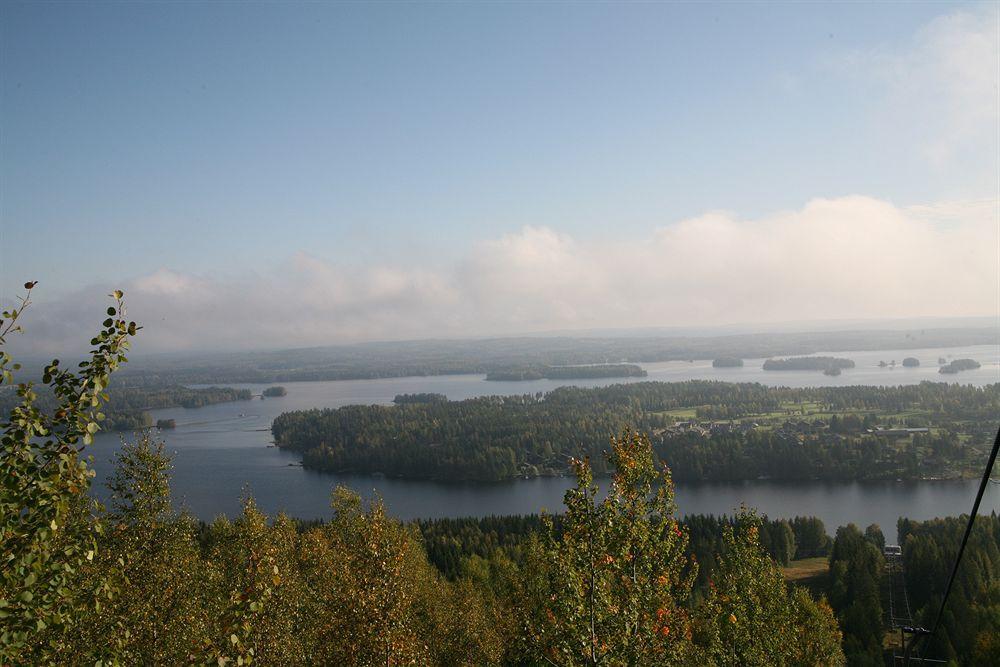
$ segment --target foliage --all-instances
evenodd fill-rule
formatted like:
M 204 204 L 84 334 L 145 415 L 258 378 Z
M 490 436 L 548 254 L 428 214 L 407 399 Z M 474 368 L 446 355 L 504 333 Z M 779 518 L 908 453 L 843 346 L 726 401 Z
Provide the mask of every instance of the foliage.
M 559 664 L 638 664 L 651 661 L 674 662 L 683 658 L 690 650 L 690 625 L 687 608 L 693 582 L 685 555 L 687 539 L 674 518 L 673 488 L 666 470 L 661 485 L 653 490 L 657 476 L 648 439 L 626 430 L 621 437 L 612 440 L 609 458 L 615 472 L 607 498 L 599 503 L 588 461 L 575 461 L 577 485 L 567 493 L 560 535 L 549 529 L 538 556 L 548 598 L 542 613 L 531 623 L 531 632 L 546 659 Z
M 95 557 L 101 524 L 89 521 L 83 504 L 91 473 L 79 455 L 83 445 L 90 444 L 104 417 L 99 408 L 109 400 L 106 391 L 111 373 L 126 360 L 125 354 L 138 327 L 125 319 L 122 292 L 115 292 L 101 331 L 92 339 L 90 355 L 73 371 L 62 367 L 57 359 L 46 365 L 42 380 L 54 396 L 54 407 L 44 410 L 35 404 L 37 396 L 33 383 L 26 382 L 15 385 L 19 402 L 0 425 L 3 434 L 0 452 L 0 570 L 0 614 L 4 623 L 0 638 L 0 662 L 47 662 L 61 649 L 58 631 L 80 620 L 75 611 L 84 600 L 95 599 L 94 605 L 108 592 L 102 583 L 88 591 L 78 575 Z M 36 283 L 28 283 L 19 308 L 4 312 L 0 321 L 0 346 L 4 345 L 6 336 L 19 330 L 17 323 L 30 302 L 30 293 Z M 1 383 L 11 385 L 18 367 L 5 352 L 0 351 Z
M 110 510 L 101 517 L 108 530 L 100 537 L 98 555 L 85 574 L 91 581 L 107 583 L 114 593 L 101 607 L 83 610 L 83 620 L 72 635 L 71 645 L 77 647 L 111 645 L 116 658 L 126 664 L 180 664 L 199 654 L 209 640 L 211 619 L 216 610 L 206 606 L 204 596 L 212 588 L 213 572 L 203 561 L 194 538 L 196 527 L 192 518 L 173 512 L 169 495 L 169 459 L 164 455 L 162 442 L 154 441 L 144 432 L 135 443 L 126 443 L 118 454 L 115 472 L 109 481 Z
M 796 544 L 796 558 L 800 559 L 827 555 L 830 547 L 830 540 L 822 521 L 815 517 L 795 517 L 791 522 Z
M 926 641 L 922 654 L 930 658 L 952 659 L 961 664 L 978 665 L 1000 665 L 1000 529 L 1000 517 L 994 514 L 978 516 L 975 524 L 937 633 Z M 903 553 L 907 585 L 915 621 L 928 628 L 934 624 L 968 517 L 961 516 L 919 522 L 900 518 L 898 527 Z
M 711 663 L 719 665 L 763 665 L 778 664 L 801 665 L 841 665 L 845 660 L 840 648 L 840 633 L 830 608 L 824 600 L 815 601 L 802 589 L 789 590 L 774 561 L 766 557 L 760 546 L 760 521 L 751 511 L 740 514 L 735 524 L 724 527 L 724 545 L 708 596 L 698 613 L 697 637 L 707 645 L 705 653 Z
M 147 432 L 119 452 L 107 509 L 87 500 L 90 474 L 79 453 L 99 429 L 110 375 L 122 362 L 137 325 L 125 321 L 120 291 L 87 360 L 70 372 L 53 360 L 42 377 L 55 401 L 51 410 L 39 407 L 32 383 L 17 384 L 19 400 L 3 425 L 0 543 L 0 664 L 439 665 L 484 664 L 843 664 L 838 618 L 845 630 L 844 648 L 852 662 L 871 658 L 879 621 L 877 577 L 881 571 L 881 529 L 841 528 L 831 550 L 831 607 L 783 581 L 778 565 L 799 552 L 820 553 L 827 549 L 822 523 L 809 519 L 767 522 L 746 511 L 734 517 L 676 519 L 670 470 L 658 472 L 651 440 L 629 429 L 612 440 L 605 469 L 613 472 L 607 496 L 601 501 L 589 461 L 575 460 L 576 486 L 567 493 L 565 514 L 554 518 L 496 519 L 495 526 L 515 525 L 483 553 L 463 553 L 450 578 L 434 569 L 422 545 L 421 526 L 405 525 L 388 517 L 380 500 L 366 505 L 351 490 L 335 489 L 328 523 L 301 523 L 284 516 L 266 517 L 248 497 L 241 516 L 202 526 L 170 505 L 168 457 Z M 997 652 L 997 519 L 978 530 L 970 552 L 977 566 L 966 575 L 936 648 L 976 664 L 990 664 Z M 954 524 L 901 524 L 911 576 L 934 581 Z M 725 396 L 735 386 L 707 383 L 663 392 L 652 386 L 632 395 L 617 388 L 625 414 L 635 414 L 693 391 Z M 0 344 L 30 303 L 28 296 L 0 322 Z M 978 399 L 964 407 L 973 413 L 994 399 L 986 392 L 957 394 Z M 3 383 L 10 384 L 17 366 L 2 352 Z M 751 386 L 738 389 L 751 401 L 771 400 L 767 393 Z M 939 594 L 929 586 L 919 609 L 926 615 Z M 442 405 L 420 403 L 390 410 L 434 410 Z M 557 394 L 555 404 L 588 394 Z M 899 397 L 883 393 L 865 400 L 892 401 Z
M 526 562 L 526 551 L 533 535 L 541 532 L 545 524 L 539 514 L 502 516 L 426 519 L 415 521 L 430 562 L 448 578 L 454 580 L 468 574 L 471 562 L 503 559 L 520 566 Z M 822 521 L 815 517 L 797 517 L 792 520 L 770 520 L 765 517 L 760 519 L 760 546 L 778 565 L 785 566 L 792 560 L 828 554 L 829 542 Z M 687 553 L 698 563 L 696 589 L 706 587 L 715 567 L 715 556 L 724 551 L 724 527 L 735 525 L 737 517 L 706 515 L 687 515 L 677 521 L 688 537 Z M 562 514 L 545 517 L 557 534 L 562 531 Z
M 851 665 L 882 665 L 882 652 L 883 628 L 881 598 L 881 589 L 885 566 L 881 551 L 874 542 L 882 532 L 869 528 L 869 540 L 854 524 L 838 529 L 830 555 L 830 579 L 829 598 L 844 635 L 844 651 Z
M 413 532 L 387 517 L 379 503 L 365 511 L 357 497 L 342 489 L 335 494 L 333 521 L 301 531 L 299 524 L 280 516 L 271 523 L 248 498 L 241 518 L 217 521 L 203 534 L 189 517 L 173 511 L 169 497 L 169 460 L 147 434 L 122 449 L 110 484 L 109 510 L 87 501 L 90 473 L 78 454 L 98 430 L 110 373 L 125 360 L 125 351 L 138 326 L 124 320 L 122 294 L 117 291 L 102 330 L 92 341 L 92 355 L 72 373 L 55 361 L 46 366 L 43 380 L 56 400 L 53 413 L 39 409 L 31 383 L 17 385 L 19 401 L 3 424 L 0 548 L 3 558 L 0 586 L 0 664 L 45 664 L 330 664 L 497 663 L 503 645 L 493 628 L 503 627 L 481 593 L 464 582 L 448 583 L 431 568 Z M 19 308 L 3 315 L 0 339 L 16 331 L 17 320 L 30 302 L 31 283 Z M 0 360 L 4 383 L 11 383 L 18 368 L 4 352 Z
M 610 472 L 603 454 L 607 435 L 630 425 L 651 433 L 657 457 L 670 463 L 676 480 L 813 479 L 909 479 L 940 475 L 950 467 L 953 477 L 964 473 L 976 458 L 1000 406 L 1000 383 L 983 388 L 933 383 L 902 387 L 769 388 L 762 385 L 695 381 L 675 383 L 645 382 L 590 389 L 563 387 L 543 395 L 493 396 L 457 401 L 401 401 L 392 406 L 350 406 L 283 413 L 273 422 L 272 431 L 279 446 L 302 453 L 305 466 L 321 470 L 449 480 L 502 480 L 520 476 L 566 473 L 568 458 L 590 458 L 596 476 Z M 881 423 L 913 424 L 914 417 L 898 416 L 915 412 L 935 429 L 899 440 L 865 430 Z M 704 418 L 729 420 L 712 429 L 675 429 L 671 412 L 688 407 Z M 823 418 L 796 419 L 791 407 L 811 404 Z
M 447 402 L 448 398 L 444 394 L 434 393 L 412 393 L 396 395 L 393 400 L 393 404 L 424 403 Z
M 610 457 L 615 472 L 607 497 L 598 503 L 588 462 L 576 462 L 577 486 L 566 493 L 566 509 L 559 534 L 550 528 L 530 554 L 526 590 L 536 597 L 527 625 L 533 645 L 545 661 L 559 665 L 710 664 L 842 664 L 840 637 L 830 608 L 800 590 L 789 590 L 773 560 L 762 550 L 759 538 L 760 520 L 745 512 L 723 530 L 724 547 L 707 595 L 699 602 L 692 593 L 697 564 L 686 555 L 688 535 L 676 520 L 669 470 L 657 475 L 648 438 L 628 430 L 612 441 Z
M 192 388 L 180 386 L 163 386 L 159 385 L 138 387 L 123 386 L 113 380 L 106 391 L 108 399 L 103 409 L 105 416 L 101 430 L 134 432 L 152 426 L 152 420 L 147 411 L 157 409 L 180 407 L 192 409 L 223 402 L 252 399 L 251 390 L 220 387 Z M 0 388 L 0 411 L 8 412 L 20 403 L 20 399 L 13 387 Z M 36 405 L 48 411 L 56 409 L 56 401 L 51 392 L 42 387 L 36 392 Z

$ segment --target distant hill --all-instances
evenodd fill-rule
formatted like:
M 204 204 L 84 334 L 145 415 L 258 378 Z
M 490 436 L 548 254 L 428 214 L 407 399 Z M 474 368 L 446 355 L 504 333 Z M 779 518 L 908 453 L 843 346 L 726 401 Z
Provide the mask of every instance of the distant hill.
M 742 359 L 810 355 L 821 351 L 892 350 L 996 344 L 1000 341 L 1000 327 L 747 334 L 701 337 L 537 337 L 387 342 L 276 351 L 179 355 L 175 354 L 133 359 L 117 378 L 124 384 L 161 384 L 264 383 L 458 374 L 468 373 L 485 374 L 506 369 L 540 366 L 558 367 L 603 364 L 635 364 L 679 360 L 708 360 L 729 357 Z

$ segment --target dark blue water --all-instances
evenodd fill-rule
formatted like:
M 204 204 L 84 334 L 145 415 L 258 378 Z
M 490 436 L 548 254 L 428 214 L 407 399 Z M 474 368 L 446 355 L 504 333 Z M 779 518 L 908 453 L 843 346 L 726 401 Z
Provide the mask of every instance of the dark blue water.
M 308 518 L 327 516 L 330 491 L 341 483 L 369 497 L 380 493 L 390 512 L 399 518 L 473 516 L 558 511 L 571 478 L 545 478 L 497 483 L 445 483 L 311 472 L 299 467 L 299 456 L 273 448 L 270 425 L 275 416 L 290 410 L 358 404 L 388 404 L 399 393 L 438 392 L 454 400 L 488 394 L 518 394 L 549 390 L 564 384 L 591 386 L 613 384 L 619 380 L 487 382 L 479 375 L 284 384 L 289 393 L 284 397 L 222 404 L 189 410 L 182 408 L 154 411 L 154 419 L 176 419 L 177 429 L 160 433 L 174 457 L 173 485 L 175 501 L 203 519 L 239 513 L 241 496 L 250 492 L 264 511 Z M 680 513 L 730 513 L 743 502 L 772 517 L 819 515 L 830 529 L 851 522 L 864 526 L 876 522 L 891 536 L 898 516 L 922 519 L 959 514 L 970 510 L 977 482 L 965 481 L 840 483 L 755 481 L 738 483 L 680 484 L 676 492 Z M 748 361 L 744 369 L 712 369 L 708 362 L 673 362 L 645 365 L 653 380 L 715 379 L 762 382 L 798 386 L 841 384 L 907 384 L 928 379 L 984 384 L 1000 381 L 996 348 L 983 346 L 950 350 L 836 353 L 854 359 L 859 366 L 836 378 L 809 372 L 763 372 L 758 361 Z M 96 462 L 98 485 L 110 469 L 110 460 L 120 441 L 116 434 L 99 434 L 90 450 Z M 948 355 L 978 359 L 984 367 L 955 376 L 940 376 L 936 370 L 936 359 Z M 878 369 L 879 359 L 902 361 L 903 356 L 917 356 L 926 365 L 916 369 Z M 991 485 L 983 504 L 984 512 L 1000 511 L 1000 486 Z M 265 385 L 243 385 L 258 393 Z

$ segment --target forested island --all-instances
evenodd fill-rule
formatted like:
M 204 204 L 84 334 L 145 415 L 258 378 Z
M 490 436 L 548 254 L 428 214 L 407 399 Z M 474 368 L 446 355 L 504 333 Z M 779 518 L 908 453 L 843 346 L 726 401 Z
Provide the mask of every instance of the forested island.
M 274 386 L 266 388 L 262 392 L 262 397 L 282 397 L 287 395 L 286 387 L 281 386 Z
M 447 402 L 448 398 L 444 394 L 436 393 L 413 393 L 407 394 L 396 395 L 393 400 L 393 404 L 415 404 L 434 403 Z
M 591 389 L 563 387 L 543 395 L 495 396 L 456 401 L 406 402 L 391 406 L 351 406 L 284 413 L 274 420 L 272 430 L 277 446 L 301 453 L 305 467 L 334 472 L 379 473 L 399 477 L 447 480 L 493 480 L 565 474 L 570 457 L 590 457 L 597 475 L 609 473 L 602 460 L 608 436 L 631 424 L 651 434 L 656 456 L 670 465 L 677 480 L 826 479 L 830 480 L 952 478 L 974 474 L 1000 409 L 1000 383 L 981 388 L 928 382 L 913 386 L 871 387 L 770 388 L 759 384 L 691 381 L 679 383 L 644 382 Z
M 721 368 L 742 367 L 744 364 L 742 358 L 730 357 L 720 357 L 713 360 L 712 365 L 715 368 Z
M 913 357 L 905 357 L 902 362 L 903 367 L 911 368 L 920 367 L 920 362 L 917 358 Z
M 938 373 L 947 374 L 955 374 L 967 370 L 973 370 L 981 367 L 980 363 L 972 359 L 956 359 L 945 365 L 940 368 Z
M 854 368 L 855 364 L 853 360 L 842 358 L 823 356 L 797 357 L 782 359 L 768 359 L 763 363 L 762 370 L 775 371 L 799 370 L 822 371 L 834 369 L 841 370 L 847 368 Z
M 218 403 L 252 399 L 251 390 L 225 387 L 192 388 L 181 386 L 122 386 L 114 383 L 108 390 L 109 402 L 103 412 L 105 416 L 101 425 L 102 429 L 110 431 L 129 431 L 152 427 L 153 423 L 149 410 L 181 407 L 186 408 L 197 408 Z M 10 387 L 0 390 L 0 412 L 8 411 L 20 399 Z M 40 391 L 38 395 L 38 405 L 45 406 L 52 405 L 54 400 L 50 392 Z
M 489 381 L 521 381 L 545 379 L 578 379 L 603 378 L 645 377 L 648 373 L 638 365 L 630 364 L 593 364 L 591 365 L 557 366 L 533 366 L 493 370 L 488 372 L 485 379 Z

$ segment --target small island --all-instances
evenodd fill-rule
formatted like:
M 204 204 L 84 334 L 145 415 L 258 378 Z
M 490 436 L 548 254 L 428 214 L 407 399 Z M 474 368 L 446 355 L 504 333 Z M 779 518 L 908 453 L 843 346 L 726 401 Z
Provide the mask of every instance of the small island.
M 713 360 L 712 365 L 715 368 L 724 368 L 741 367 L 744 365 L 742 359 L 733 357 L 721 357 Z
M 639 366 L 634 364 L 596 364 L 592 365 L 554 366 L 530 366 L 514 368 L 498 369 L 489 371 L 485 379 L 489 381 L 526 381 L 544 379 L 581 379 L 631 377 L 645 377 L 648 373 Z
M 176 429 L 176 423 L 175 419 L 159 419 L 156 423 L 156 428 L 161 430 L 172 429 Z
M 921 366 L 919 360 L 913 357 L 907 357 L 903 359 L 902 364 L 903 367 L 912 368 Z
M 795 357 L 783 359 L 769 359 L 764 362 L 762 368 L 769 371 L 800 370 L 825 371 L 829 369 L 837 369 L 854 368 L 855 364 L 853 360 L 842 358 L 818 356 L 816 357 Z
M 943 366 L 939 369 L 939 373 L 946 374 L 955 374 L 962 371 L 968 370 L 972 370 L 980 368 L 981 364 L 972 359 L 964 358 L 966 359 L 957 359 L 948 364 Z
M 823 370 L 823 374 L 830 376 L 839 376 L 842 372 L 839 367 L 830 367 Z
M 262 397 L 282 397 L 287 395 L 286 389 L 282 386 L 273 386 L 263 390 Z
M 444 394 L 436 393 L 414 393 L 412 394 L 402 394 L 394 396 L 393 403 L 398 405 L 409 404 L 426 404 L 447 402 L 448 398 Z

